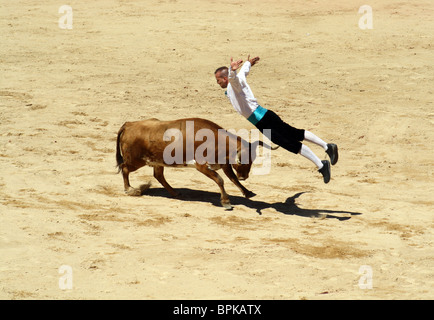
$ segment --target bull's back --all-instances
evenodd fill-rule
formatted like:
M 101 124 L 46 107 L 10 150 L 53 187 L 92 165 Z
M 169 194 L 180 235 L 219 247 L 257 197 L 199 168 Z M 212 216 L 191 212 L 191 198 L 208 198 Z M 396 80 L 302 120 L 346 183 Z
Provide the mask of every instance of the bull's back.
M 160 153 L 159 149 L 164 148 L 164 142 L 163 137 L 165 130 L 158 119 L 146 119 L 148 120 L 143 120 L 131 122 L 127 122 L 122 126 L 121 131 L 120 144 L 123 154 L 133 161 L 134 159 L 138 159 L 146 157 L 156 157 Z
M 141 135 L 152 135 L 154 139 L 158 140 L 163 141 L 164 134 L 167 130 L 172 129 L 180 130 L 184 135 L 188 122 L 191 127 L 194 127 L 194 133 L 201 129 L 208 129 L 217 132 L 218 130 L 223 128 L 215 123 L 209 120 L 200 118 L 187 118 L 168 121 L 161 121 L 155 118 L 151 118 L 153 119 L 149 119 L 131 122 L 126 122 L 124 125 L 124 135 L 140 136 Z
M 122 133 L 120 139 L 120 147 L 124 155 L 125 160 L 131 163 L 136 162 L 137 166 L 154 163 L 163 163 L 164 150 L 172 141 L 171 136 L 173 132 L 168 130 L 180 130 L 175 132 L 180 132 L 183 136 L 182 142 L 183 146 L 182 149 L 185 150 L 185 139 L 187 138 L 186 131 L 187 125 L 194 129 L 194 135 L 199 130 L 204 129 L 208 129 L 216 133 L 215 137 L 217 138 L 217 131 L 223 128 L 213 122 L 202 118 L 187 118 L 168 121 L 163 121 L 153 118 L 131 122 L 126 122 L 121 129 Z M 188 162 L 191 159 L 183 159 Z M 164 138 L 166 133 L 166 141 Z

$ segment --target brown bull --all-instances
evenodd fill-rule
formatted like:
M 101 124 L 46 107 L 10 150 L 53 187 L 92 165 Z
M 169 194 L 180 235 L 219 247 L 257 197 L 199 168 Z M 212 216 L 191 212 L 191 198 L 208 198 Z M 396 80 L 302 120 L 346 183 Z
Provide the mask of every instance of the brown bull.
M 131 187 L 129 181 L 129 173 L 147 165 L 154 168 L 154 176 L 174 198 L 179 194 L 166 182 L 163 172 L 165 166 L 174 167 L 194 167 L 199 171 L 216 182 L 220 188 L 221 194 L 221 203 L 227 210 L 232 208 L 227 194 L 223 185 L 223 180 L 216 170 L 221 169 L 227 176 L 241 191 L 245 197 L 250 198 L 256 194 L 246 189 L 239 181 L 247 179 L 253 162 L 256 156 L 256 146 L 265 144 L 260 141 L 250 143 L 237 136 L 226 131 L 216 124 L 208 120 L 197 118 L 162 121 L 154 119 L 132 122 L 126 122 L 120 129 L 117 136 L 116 158 L 119 171 L 122 171 L 125 191 L 128 195 L 140 195 L 142 190 Z M 233 172 L 232 167 L 236 170 L 237 175 Z

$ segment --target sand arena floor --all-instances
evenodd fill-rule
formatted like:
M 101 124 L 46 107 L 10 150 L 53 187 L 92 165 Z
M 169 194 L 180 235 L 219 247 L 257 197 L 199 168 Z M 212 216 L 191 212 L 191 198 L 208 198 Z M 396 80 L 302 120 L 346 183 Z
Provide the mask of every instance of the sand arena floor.
M 72 30 L 59 28 L 59 8 L 65 3 L 57 1 L 0 1 L 0 126 L 0 299 L 434 299 L 433 257 L 434 71 L 434 8 L 432 0 L 399 1 L 381 0 L 372 5 L 373 29 L 362 30 L 358 24 L 364 13 L 358 13 L 361 1 L 207 1 L 203 0 L 141 1 L 72 1 Z M 275 111 L 290 124 L 312 131 L 325 140 L 339 144 L 340 160 L 332 169 L 332 180 L 327 186 L 309 161 L 280 149 L 272 152 L 272 171 L 266 175 L 253 175 L 243 184 L 258 195 L 247 200 L 225 176 L 225 185 L 235 210 L 225 211 L 219 204 L 219 187 L 194 169 L 165 169 L 166 179 L 183 197 L 174 200 L 152 176 L 152 168 L 144 167 L 130 176 L 134 187 L 152 181 L 151 189 L 142 197 L 130 197 L 124 194 L 121 174 L 116 174 L 115 149 L 117 131 L 124 122 L 155 117 L 164 120 L 188 117 L 204 117 L 228 129 L 254 128 L 233 110 L 212 74 L 218 66 L 228 65 L 230 57 L 246 59 L 249 54 L 262 57 L 247 79 L 260 104 Z M 324 160 L 325 152 L 315 145 L 307 144 Z M 58 286 L 68 275 L 73 288 Z

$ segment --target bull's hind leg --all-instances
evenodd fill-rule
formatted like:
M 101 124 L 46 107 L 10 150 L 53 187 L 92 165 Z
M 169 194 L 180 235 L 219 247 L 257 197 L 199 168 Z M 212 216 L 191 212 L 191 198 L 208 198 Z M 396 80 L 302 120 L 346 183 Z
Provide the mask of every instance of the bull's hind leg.
M 202 173 L 216 182 L 219 187 L 221 191 L 221 202 L 222 206 L 228 210 L 234 209 L 230 203 L 228 195 L 225 190 L 224 187 L 224 182 L 223 180 L 217 172 L 208 168 L 208 165 L 200 165 L 196 163 L 196 169 Z
M 164 174 L 164 167 L 162 166 L 154 166 L 154 176 L 163 186 L 171 195 L 172 197 L 176 197 L 179 196 L 179 193 L 174 190 L 167 182 L 165 179 Z
M 126 165 L 123 165 L 121 171 L 122 169 L 122 173 L 124 184 L 124 189 L 126 194 L 132 196 L 140 196 L 142 192 L 142 190 L 137 188 L 133 188 L 130 184 L 129 179 L 129 175 L 130 171 Z

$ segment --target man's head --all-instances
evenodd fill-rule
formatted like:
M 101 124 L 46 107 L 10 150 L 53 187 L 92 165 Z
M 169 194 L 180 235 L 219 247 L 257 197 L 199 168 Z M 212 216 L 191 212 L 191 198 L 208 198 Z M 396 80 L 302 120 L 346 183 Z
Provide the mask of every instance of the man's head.
M 223 88 L 226 88 L 228 84 L 228 68 L 226 67 L 221 67 L 215 70 L 215 76 L 218 84 Z

